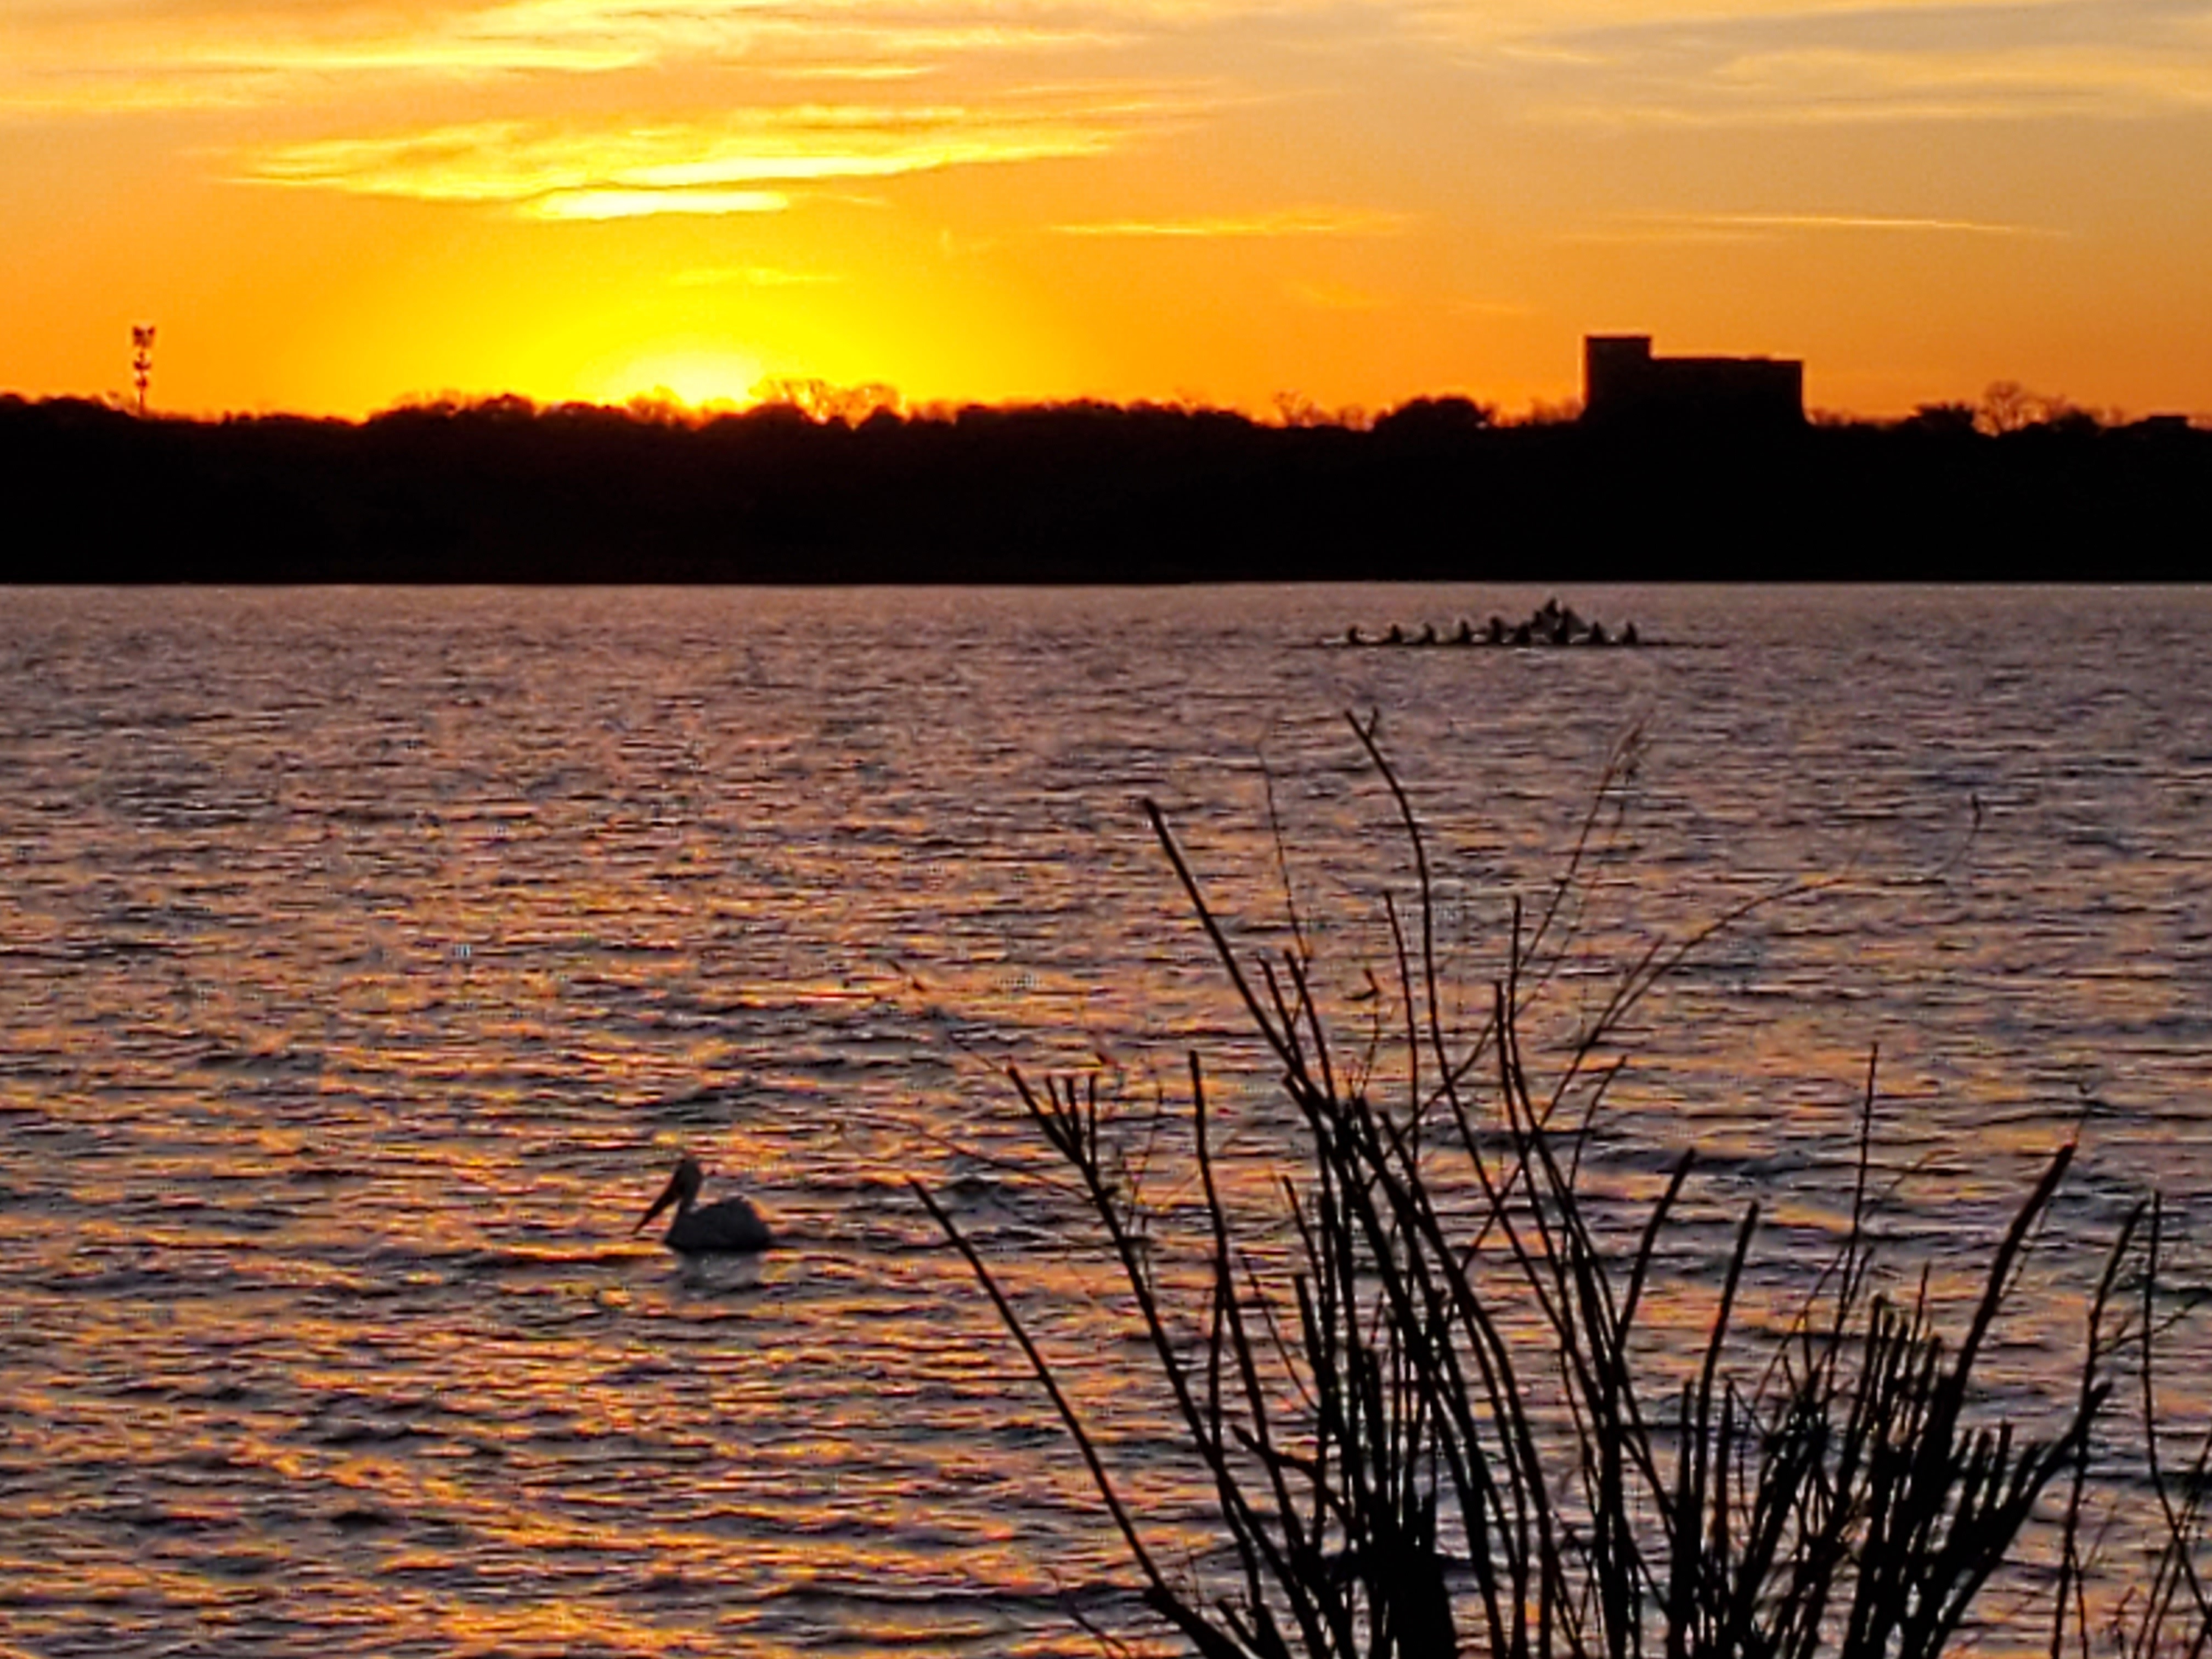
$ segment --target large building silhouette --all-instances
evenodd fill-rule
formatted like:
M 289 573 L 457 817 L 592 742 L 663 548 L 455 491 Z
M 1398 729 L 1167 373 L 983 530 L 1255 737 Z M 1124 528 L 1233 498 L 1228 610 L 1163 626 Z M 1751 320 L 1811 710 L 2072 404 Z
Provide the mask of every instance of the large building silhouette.
M 1802 362 L 1761 357 L 1654 357 L 1650 336 L 1587 336 L 1583 422 L 1593 425 L 1629 425 L 1655 422 L 1762 428 L 1801 425 L 1803 421 Z

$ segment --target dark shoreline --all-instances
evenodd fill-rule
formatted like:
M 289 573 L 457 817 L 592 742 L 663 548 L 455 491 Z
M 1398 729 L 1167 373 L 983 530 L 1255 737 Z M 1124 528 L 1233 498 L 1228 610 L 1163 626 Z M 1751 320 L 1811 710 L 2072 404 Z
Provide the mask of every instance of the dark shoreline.
M 962 410 L 957 418 L 818 423 L 780 406 L 691 424 L 586 408 L 537 409 L 517 401 L 397 411 L 359 423 L 289 417 L 143 421 L 97 404 L 0 398 L 0 479 L 11 519 L 0 581 L 51 582 L 445 583 L 1079 584 L 1492 579 L 2133 580 L 2205 575 L 2204 526 L 2212 520 L 2212 432 L 2168 422 L 2107 428 L 2077 421 L 1990 437 L 1954 425 L 1827 425 L 1763 431 L 1489 425 L 1456 401 L 1408 404 L 1370 429 L 1269 427 L 1224 411 L 1084 404 Z

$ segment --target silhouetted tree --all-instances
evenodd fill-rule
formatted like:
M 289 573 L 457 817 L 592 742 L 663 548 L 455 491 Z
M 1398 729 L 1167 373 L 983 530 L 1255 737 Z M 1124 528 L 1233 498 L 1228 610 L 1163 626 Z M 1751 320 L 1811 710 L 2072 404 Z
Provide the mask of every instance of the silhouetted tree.
M 1984 392 L 1978 411 L 1978 423 L 1984 431 L 2000 436 L 2041 422 L 2046 400 L 2014 380 L 1993 381 Z
M 1372 428 L 1379 436 L 1449 438 L 1486 430 L 1495 424 L 1495 405 L 1480 404 L 1462 396 L 1415 398 L 1376 417 Z
M 2003 442 L 1977 437 L 1972 407 L 1930 404 L 1901 424 L 1801 428 L 1779 445 L 1709 435 L 1591 434 L 1572 424 L 1497 424 L 1484 405 L 1458 398 L 1415 399 L 1364 430 L 1334 422 L 1286 428 L 1206 406 L 1091 403 L 934 410 L 902 418 L 874 392 L 845 400 L 808 392 L 806 406 L 787 400 L 723 412 L 442 397 L 353 422 L 284 417 L 136 421 L 126 402 L 0 400 L 0 489 L 19 534 L 0 539 L 0 580 L 349 580 L 1109 581 L 1497 579 L 1517 571 L 1551 578 L 1769 574 L 1778 529 L 1803 546 L 1809 575 L 1848 550 L 1853 574 L 1990 574 L 1988 548 L 2012 540 L 2075 556 L 2088 541 L 2154 559 L 2169 526 L 2212 517 L 2212 434 L 2177 418 L 2112 432 L 2066 412 Z
M 816 423 L 840 422 L 854 428 L 862 424 L 879 412 L 899 413 L 903 401 L 896 388 L 884 383 L 866 383 L 845 387 L 819 378 L 771 377 L 758 383 L 752 390 L 757 399 L 764 404 L 779 404 L 798 410 Z
M 1978 412 L 1974 405 L 1959 402 L 1922 403 L 1899 426 L 1905 429 L 1955 435 L 1971 435 L 1978 430 Z

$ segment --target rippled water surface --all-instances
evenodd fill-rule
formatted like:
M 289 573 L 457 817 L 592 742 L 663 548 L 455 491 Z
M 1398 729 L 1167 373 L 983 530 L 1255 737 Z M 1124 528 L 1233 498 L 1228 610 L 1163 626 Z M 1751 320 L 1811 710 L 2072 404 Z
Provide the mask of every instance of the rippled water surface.
M 1117 1619 L 1117 1547 L 989 1312 L 916 1205 L 910 1179 L 940 1191 L 1023 1290 L 1079 1394 L 1112 1415 L 1134 1357 L 1028 1172 L 1043 1167 L 997 1066 L 1103 1070 L 1126 1096 L 1178 1087 L 1193 1043 L 1219 1074 L 1225 1166 L 1254 1193 L 1281 1166 L 1285 1126 L 1138 805 L 1157 799 L 1240 939 L 1280 939 L 1290 895 L 1347 1031 L 1392 1001 L 1382 897 L 1414 898 L 1394 810 L 1342 718 L 1373 710 L 1430 836 L 1449 1019 L 1485 1012 L 1516 893 L 1540 908 L 1597 802 L 1534 1030 L 1554 1042 L 1586 1018 L 1620 965 L 1785 879 L 1808 884 L 1711 941 L 1633 1021 L 1589 1178 L 1601 1199 L 1634 1198 L 1676 1147 L 1699 1147 L 1707 1220 L 1758 1194 L 1775 1206 L 1778 1285 L 1795 1227 L 1817 1236 L 1846 1176 L 1869 1048 L 1881 1045 L 1880 1136 L 1899 1270 L 1946 1272 L 1985 1246 L 2041 1155 L 2082 1125 L 2084 1164 L 2057 1214 L 2052 1325 L 2080 1273 L 2063 1260 L 2155 1179 L 2186 1242 L 2211 1221 L 2212 592 L 1575 590 L 1565 597 L 1670 645 L 1637 652 L 1357 651 L 1324 646 L 1346 628 L 1525 613 L 1540 592 L 1473 587 L 1102 592 L 6 592 L 0 623 L 0 1649 L 62 1655 L 1094 1651 L 1066 1609 Z M 682 1148 L 755 1197 L 793 1242 L 762 1260 L 688 1270 L 633 1226 Z M 1135 1411 L 1122 1453 L 1170 1530 L 1195 1500 Z M 2027 1401 L 2050 1385 L 2031 1332 L 2004 1358 Z M 1668 1270 L 1692 1290 L 1711 1265 L 1692 1247 Z

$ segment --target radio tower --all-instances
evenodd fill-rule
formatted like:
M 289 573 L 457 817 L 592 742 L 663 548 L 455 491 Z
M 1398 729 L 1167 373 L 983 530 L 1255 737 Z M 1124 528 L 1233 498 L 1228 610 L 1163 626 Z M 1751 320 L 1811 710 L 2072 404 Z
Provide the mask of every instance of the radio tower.
M 155 330 L 154 325 L 134 325 L 131 330 L 133 347 L 132 367 L 133 381 L 136 388 L 138 416 L 143 418 L 147 411 L 148 391 L 151 375 Z

